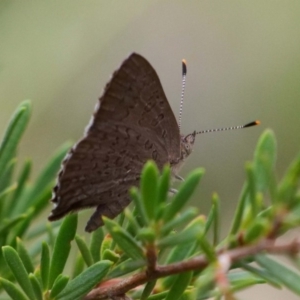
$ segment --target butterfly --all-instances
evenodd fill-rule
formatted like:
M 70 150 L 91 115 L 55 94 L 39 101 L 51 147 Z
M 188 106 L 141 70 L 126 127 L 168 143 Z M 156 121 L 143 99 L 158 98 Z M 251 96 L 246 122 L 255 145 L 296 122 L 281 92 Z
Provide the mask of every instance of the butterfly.
M 48 219 L 52 221 L 59 219 L 71 212 L 86 208 L 95 207 L 96 209 L 88 221 L 85 230 L 91 232 L 103 225 L 102 216 L 113 218 L 120 214 L 130 202 L 128 191 L 129 187 L 138 185 L 142 168 L 148 159 L 154 160 L 160 169 L 166 164 L 170 165 L 173 175 L 176 176 L 179 168 L 192 151 L 195 139 L 196 132 L 185 136 L 180 134 L 179 127 L 164 92 L 157 73 L 148 61 L 139 54 L 132 53 L 122 64 L 118 70 L 114 72 L 95 108 L 94 113 L 82 139 L 73 146 L 63 161 L 53 193 L 52 201 L 55 205 Z

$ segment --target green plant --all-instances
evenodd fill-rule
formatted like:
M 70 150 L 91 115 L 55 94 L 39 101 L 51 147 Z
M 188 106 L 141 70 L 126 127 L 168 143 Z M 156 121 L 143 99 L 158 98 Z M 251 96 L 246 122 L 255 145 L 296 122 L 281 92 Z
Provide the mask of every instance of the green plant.
M 134 205 L 134 210 L 127 208 L 117 221 L 104 218 L 105 226 L 92 233 L 88 243 L 83 237 L 76 235 L 77 215 L 69 215 L 60 223 L 39 225 L 38 230 L 31 226 L 40 212 L 48 205 L 52 184 L 60 162 L 70 145 L 65 145 L 52 159 L 34 183 L 30 185 L 28 181 L 31 163 L 26 161 L 16 183 L 12 183 L 17 145 L 29 119 L 30 103 L 26 101 L 19 106 L 8 127 L 0 148 L 0 234 L 1 251 L 0 262 L 0 283 L 2 290 L 0 297 L 7 295 L 12 299 L 65 299 L 124 299 L 128 296 L 134 299 L 206 299 L 212 297 L 219 299 L 224 295 L 231 299 L 235 292 L 257 284 L 266 283 L 278 288 L 284 286 L 300 296 L 299 282 L 300 278 L 299 265 L 300 240 L 277 243 L 277 238 L 289 230 L 300 226 L 300 196 L 299 191 L 300 155 L 294 160 L 279 183 L 275 179 L 276 144 L 274 134 L 269 129 L 263 133 L 256 148 L 253 161 L 246 164 L 247 179 L 243 187 L 232 224 L 225 239 L 219 241 L 220 200 L 217 195 L 213 194 L 211 210 L 207 216 L 199 215 L 197 209 L 186 205 L 204 173 L 203 169 L 194 170 L 180 186 L 177 194 L 169 199 L 170 168 L 165 167 L 160 174 L 154 162 L 149 161 L 142 171 L 140 189 L 132 188 L 130 192 Z M 289 257 L 295 268 L 291 269 L 277 259 L 272 258 L 267 254 L 281 254 Z M 79 250 L 75 262 L 71 262 L 70 247 L 75 247 Z M 67 262 L 73 265 L 72 272 L 65 276 L 65 266 Z M 207 238 L 210 231 L 213 238 Z

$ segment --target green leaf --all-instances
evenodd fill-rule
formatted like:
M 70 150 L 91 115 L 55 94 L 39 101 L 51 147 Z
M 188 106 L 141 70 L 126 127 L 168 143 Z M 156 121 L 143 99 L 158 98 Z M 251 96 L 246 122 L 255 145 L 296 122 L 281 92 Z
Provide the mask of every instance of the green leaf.
M 96 285 L 100 283 L 102 279 L 106 276 L 112 263 L 104 260 L 96 263 L 88 268 L 75 278 L 69 282 L 64 290 L 58 295 L 57 299 L 62 300 L 70 300 L 81 299 L 81 297 L 85 295 Z
M 176 300 L 180 298 L 184 291 L 185 291 L 191 280 L 193 273 L 194 272 L 190 271 L 188 272 L 180 273 L 177 277 L 175 281 L 167 295 L 165 299 L 166 300 Z
M 50 250 L 48 244 L 45 242 L 43 242 L 42 245 L 41 257 L 40 270 L 41 277 L 43 285 L 43 289 L 45 292 L 48 288 L 49 273 L 50 267 Z
M 72 271 L 72 278 L 74 278 L 78 276 L 80 274 L 81 274 L 85 267 L 85 264 L 83 259 L 81 255 L 81 254 L 76 257 L 76 258 L 74 267 Z
M 254 155 L 254 165 L 253 165 L 256 182 L 256 187 L 258 192 L 265 193 L 268 189 L 271 191 L 271 195 L 274 196 L 275 191 L 272 191 L 274 182 L 272 181 L 274 180 L 273 175 L 275 166 L 277 150 L 276 140 L 273 131 L 269 130 L 265 130 L 261 136 L 256 147 Z
M 129 259 L 119 264 L 110 271 L 107 277 L 110 278 L 118 278 L 132 272 L 137 270 L 143 267 L 145 267 L 146 263 L 145 260 L 135 260 Z
M 141 240 L 144 246 L 145 245 L 150 244 L 154 244 L 155 240 L 157 236 L 157 235 L 156 231 L 152 228 L 151 227 L 148 227 L 140 229 L 136 237 L 137 237 L 137 239 Z
M 93 263 L 93 259 L 89 249 L 86 243 L 83 238 L 79 237 L 81 236 L 76 235 L 75 238 L 75 240 L 83 258 L 87 266 L 91 266 Z
M 62 273 L 68 257 L 71 247 L 71 242 L 75 236 L 77 225 L 77 214 L 67 215 L 62 224 L 55 242 L 53 253 L 51 260 L 50 270 L 49 275 L 49 282 L 48 287 L 51 289 L 55 280 L 58 275 Z
M 247 199 L 249 189 L 248 184 L 244 184 L 240 197 L 237 207 L 235 211 L 234 217 L 232 223 L 230 231 L 230 235 L 234 235 L 238 232 L 240 228 L 242 223 L 245 206 Z
M 100 260 L 100 250 L 102 242 L 104 238 L 104 233 L 102 228 L 101 227 L 94 231 L 93 230 L 91 237 L 90 250 L 94 263 Z
M 34 218 L 36 218 L 45 208 L 49 206 L 49 203 L 52 196 L 52 192 L 53 186 L 51 185 L 45 189 L 39 195 L 30 205 L 34 207 L 33 219 Z
M 36 240 L 31 244 L 30 245 L 29 251 L 30 257 L 35 258 L 41 255 L 41 248 L 42 240 L 40 239 L 38 240 Z M 43 236 L 43 241 L 45 241 L 48 245 L 49 247 L 53 249 L 53 246 L 49 240 L 49 238 L 50 237 L 46 236 L 44 238 Z M 58 230 L 58 228 L 56 228 L 55 231 L 55 236 L 57 236 Z
M 196 295 L 197 293 L 196 299 L 206 299 L 211 297 L 211 292 L 214 288 L 215 284 L 215 278 L 216 272 L 215 265 L 211 264 L 204 270 L 198 278 L 195 283 L 196 291 Z
M 30 230 L 26 235 L 26 240 L 30 240 L 35 239 L 41 236 L 41 235 L 48 234 L 48 229 L 49 225 L 52 229 L 56 229 L 61 226 L 61 221 L 57 221 L 50 224 L 49 222 L 45 222 L 45 221 L 43 218 L 40 223 L 36 224 L 37 225 L 33 227 L 35 228 L 30 228 Z
M 1 183 L 0 186 L 0 190 L 2 190 L 2 192 L 0 192 L 0 220 L 2 220 L 6 218 L 6 221 L 9 222 L 11 221 L 11 217 L 10 219 L 9 216 L 10 211 L 8 207 L 9 202 L 14 190 L 16 190 L 17 187 L 17 183 L 15 183 L 7 187 L 3 190 L 1 188 Z M 6 183 L 4 183 L 3 186 L 6 186 Z M 0 228 L 2 227 L 0 224 Z
M 295 293 L 299 295 L 300 295 L 300 274 L 272 259 L 265 255 L 260 254 L 255 256 L 255 261 L 273 275 L 273 278 Z
M 58 234 L 59 233 L 54 231 L 54 227 L 50 224 L 54 224 L 53 223 L 47 222 L 46 225 L 47 231 L 47 235 L 49 247 L 53 249 L 55 244 L 56 239 Z M 57 222 L 61 224 L 60 225 L 59 229 L 60 231 L 61 225 L 64 220 L 63 221 L 59 221 Z
M 5 168 L 7 164 L 12 158 L 15 154 L 18 144 L 26 127 L 30 117 L 31 109 L 31 102 L 27 100 L 22 102 L 14 113 L 11 119 L 7 128 L 0 146 L 0 178 L 2 178 L 3 173 L 2 173 Z
M 292 228 L 300 225 L 300 195 L 298 195 L 298 202 L 299 204 L 294 206 L 292 210 L 285 216 L 283 226 L 284 226 L 283 228 L 284 232 L 286 229 L 290 229 Z
M 125 215 L 123 210 L 117 217 L 116 219 L 119 225 L 122 227 L 125 219 Z
M 192 287 L 188 287 L 183 293 L 180 298 L 179 300 L 194 300 L 195 298 L 195 289 Z
M 271 225 L 268 220 L 260 218 L 256 218 L 258 219 L 254 219 L 253 223 L 246 229 L 244 237 L 244 242 L 247 244 L 249 244 L 254 242 L 266 235 L 271 229 Z
M 11 219 L 5 219 L 1 222 L 3 223 L 1 227 L 0 228 L 0 235 L 2 235 L 6 234 L 11 231 L 14 226 L 18 225 L 21 221 L 25 220 L 28 216 L 27 214 L 23 214 Z
M 215 194 L 214 192 L 212 202 L 213 200 L 213 209 L 215 217 L 214 219 L 213 234 L 213 244 L 215 247 L 219 243 L 219 239 L 220 225 L 219 227 L 220 221 L 220 199 L 216 193 Z
M 217 257 L 214 247 L 210 244 L 206 237 L 207 236 L 202 235 L 200 239 L 199 238 L 199 243 L 202 251 L 203 251 L 209 261 L 212 262 L 216 261 Z
M 103 258 L 103 253 L 104 253 L 106 249 L 112 249 L 112 244 L 113 240 L 111 236 L 109 235 L 111 234 L 106 234 L 101 245 L 100 253 L 101 261 Z
M 158 204 L 158 173 L 159 175 L 158 169 L 154 161 L 148 161 L 145 165 L 142 171 L 141 180 L 141 191 L 143 203 L 146 212 L 149 219 L 149 220 L 153 220 L 155 218 Z
M 178 192 L 174 197 L 174 198 L 171 203 L 166 209 L 164 216 L 164 221 L 167 222 L 174 218 L 175 216 L 182 208 L 187 202 L 190 198 L 199 183 L 200 180 L 204 173 L 203 169 L 199 168 L 190 173 L 187 178 L 185 182 L 182 183 Z
M 140 298 L 140 300 L 147 300 L 150 295 L 156 284 L 156 280 L 151 281 L 147 282 L 147 283 L 144 289 Z
M 209 214 L 205 227 L 205 234 L 206 234 L 209 228 L 211 223 L 213 223 L 213 245 L 216 246 L 219 242 L 219 229 L 220 209 L 220 200 L 217 194 L 215 193 L 213 194 L 212 203 L 212 208 Z
M 104 223 L 107 229 L 113 238 L 114 240 L 123 251 L 130 257 L 134 259 L 143 259 L 144 257 L 143 250 L 138 244 L 132 236 L 131 236 L 122 228 L 115 222 L 107 218 L 103 217 Z
M 159 178 L 158 185 L 158 202 L 156 212 L 156 221 L 160 221 L 163 217 L 165 213 L 165 210 L 168 205 L 166 204 L 169 197 L 170 191 L 171 174 L 171 170 L 169 165 L 165 165 L 161 175 Z
M 66 286 L 67 285 L 69 281 L 69 277 L 64 275 L 60 274 L 56 279 L 51 290 L 50 295 L 50 299 L 55 299 L 56 296 L 63 291 Z
M 20 286 L 28 297 L 31 299 L 35 298 L 33 290 L 25 267 L 21 259 L 18 254 L 12 247 L 8 246 L 3 246 L 2 249 L 4 258 L 6 262 L 13 274 Z
M 13 175 L 16 165 L 16 159 L 14 158 L 15 159 L 11 159 L 7 164 L 1 178 L 0 179 L 0 190 L 2 195 L 1 196 L 1 200 L 0 205 L 2 206 L 4 203 L 4 201 L 7 197 L 7 189 L 11 187 L 13 185 L 12 182 Z M 2 210 L 0 211 L 2 216 L 7 216 L 6 213 L 6 211 L 4 211 L 5 207 L 0 209 Z
M 21 240 L 22 239 L 17 238 L 17 251 L 28 273 L 33 273 L 34 271 L 34 267 L 31 259 L 26 249 Z
M 136 215 L 136 210 L 134 207 L 133 212 L 128 208 L 125 208 L 124 213 L 126 217 L 127 223 L 126 231 L 131 235 L 134 236 L 136 236 L 140 229 L 140 227 L 138 223 L 137 219 L 135 215 Z
M 251 217 L 252 219 L 256 218 L 257 213 L 259 212 L 259 208 L 257 207 L 256 196 L 256 187 L 255 176 L 253 168 L 253 166 L 251 163 L 247 163 L 246 166 L 246 170 L 248 182 L 249 192 L 249 196 L 251 212 Z
M 171 231 L 185 224 L 195 218 L 198 214 L 198 210 L 197 208 L 189 207 L 181 214 L 180 214 L 173 219 L 168 222 L 162 227 L 161 232 L 161 236 L 166 236 Z
M 103 252 L 103 256 L 102 259 L 104 260 L 108 260 L 114 262 L 112 263 L 117 263 L 119 260 L 120 259 L 120 255 L 109 249 L 107 249 Z
M 42 289 L 40 284 L 38 280 L 35 275 L 31 273 L 30 275 L 29 273 L 29 279 L 31 283 L 35 296 L 35 299 L 38 300 L 43 300 L 43 298 Z
M 45 189 L 52 185 L 53 180 L 56 176 L 60 167 L 62 161 L 70 147 L 70 143 L 65 143 L 55 152 L 53 156 L 41 172 L 35 182 L 34 186 L 23 196 L 21 200 L 15 208 L 14 212 L 16 213 L 24 211 L 28 207 L 35 203 L 41 196 L 41 195 L 45 193 Z
M 0 278 L 0 286 L 2 286 L 6 292 L 11 298 L 11 299 L 16 300 L 29 300 L 29 299 L 16 285 L 9 281 L 3 278 Z
M 255 276 L 249 272 L 239 271 L 240 272 L 229 273 L 228 276 L 227 276 L 230 282 L 231 287 L 230 291 L 233 292 L 235 292 L 245 288 L 248 287 L 259 284 L 265 283 L 265 280 L 264 280 L 259 277 Z
M 266 208 L 260 212 L 257 216 L 259 218 L 271 219 L 274 213 L 274 210 L 272 206 L 270 206 Z
M 180 232 L 176 233 L 172 235 L 169 235 L 161 239 L 157 242 L 157 246 L 162 248 L 175 246 L 184 243 L 188 243 L 199 239 L 199 237 L 203 234 L 204 228 L 204 221 L 202 215 L 191 222 L 191 224 L 187 226 L 187 228 Z
M 163 292 L 154 294 L 150 296 L 149 296 L 148 300 L 160 300 L 165 299 L 166 296 L 168 292 L 166 291 Z
M 6 188 L 2 191 L 0 193 L 0 202 L 2 202 L 6 197 L 8 195 L 14 191 L 16 190 L 17 186 L 17 184 L 15 183 L 11 185 Z
M 26 213 L 22 215 L 25 216 L 24 218 L 12 232 L 10 244 L 15 245 L 16 237 L 20 237 L 21 238 L 24 234 L 29 226 L 32 222 L 32 220 L 34 212 L 34 207 L 29 207 L 26 212 Z
M 296 158 L 291 164 L 286 172 L 286 173 L 279 186 L 278 191 L 278 201 L 286 206 L 291 207 L 295 204 L 296 204 L 300 203 L 296 201 L 296 194 L 299 188 L 300 170 L 300 156 L 299 154 Z
M 280 282 L 277 281 L 271 273 L 266 270 L 257 268 L 245 262 L 242 261 L 238 263 L 239 266 L 244 269 L 261 278 L 266 282 L 271 285 L 277 288 L 281 288 Z
M 134 203 L 135 207 L 134 213 L 135 211 L 137 215 L 137 220 L 140 226 L 145 226 L 149 223 L 143 202 L 139 193 L 139 191 L 136 187 L 132 187 L 129 191 L 131 197 Z
M 25 191 L 25 186 L 29 178 L 32 166 L 32 164 L 30 160 L 26 160 L 18 178 L 17 183 L 18 181 L 17 187 L 14 193 L 11 198 L 9 203 L 7 207 L 7 211 L 8 211 L 10 216 L 12 216 L 13 208 L 18 202 L 22 195 Z
M 258 215 L 261 215 L 258 213 L 254 218 L 253 213 L 253 205 L 256 207 L 254 210 L 259 211 L 263 209 L 264 208 L 263 199 L 263 195 L 259 192 L 258 194 L 257 192 L 255 199 L 252 200 L 253 204 L 248 200 L 244 209 L 244 214 L 241 226 L 241 228 L 239 228 L 243 231 L 249 231 L 249 228 L 253 226 L 253 222 L 254 224 L 258 219 Z M 266 222 L 268 222 L 268 219 L 266 219 L 264 218 L 265 223 Z M 264 219 L 262 218 L 260 218 L 260 220 Z M 269 217 L 269 222 L 271 220 Z M 272 220 L 271 224 L 273 222 Z M 255 205 L 254 203 L 255 201 Z
M 193 241 L 189 243 L 184 243 L 180 244 L 172 249 L 165 260 L 166 264 L 169 264 L 182 261 L 185 260 L 193 255 L 196 248 L 198 248 L 198 241 Z
M 39 284 L 42 290 L 43 283 L 41 277 L 40 270 L 41 269 L 37 267 L 34 272 L 34 274 L 39 283 Z
M 170 166 L 166 165 L 163 169 L 162 173 L 159 179 L 158 186 L 158 202 L 159 206 L 163 205 L 166 201 L 168 196 L 170 183 L 170 177 L 171 171 Z

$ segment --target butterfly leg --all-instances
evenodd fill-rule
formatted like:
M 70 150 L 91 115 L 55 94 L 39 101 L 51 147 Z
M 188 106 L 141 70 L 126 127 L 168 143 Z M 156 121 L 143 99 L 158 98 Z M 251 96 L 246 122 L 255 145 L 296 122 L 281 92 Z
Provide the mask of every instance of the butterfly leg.
M 175 177 L 175 179 L 182 181 L 185 181 L 184 178 L 176 174 Z

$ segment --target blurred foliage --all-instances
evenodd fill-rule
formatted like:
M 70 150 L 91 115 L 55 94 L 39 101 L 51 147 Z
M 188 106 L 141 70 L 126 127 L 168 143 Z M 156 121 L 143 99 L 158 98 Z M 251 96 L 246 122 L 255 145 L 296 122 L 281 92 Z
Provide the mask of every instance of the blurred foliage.
M 69 145 L 64 145 L 50 160 L 33 184 L 29 179 L 31 163 L 28 159 L 18 174 L 14 174 L 17 157 L 17 148 L 30 116 L 31 105 L 29 101 L 23 101 L 12 117 L 0 146 L 0 242 L 1 246 L 0 271 L 1 299 L 33 300 L 52 299 L 81 299 L 94 288 L 103 282 L 112 288 L 117 288 L 122 279 L 129 278 L 132 274 L 148 276 L 145 285 L 137 284 L 129 296 L 135 299 L 206 299 L 212 297 L 218 299 L 223 295 L 232 297 L 235 292 L 257 284 L 266 283 L 276 288 L 286 287 L 299 296 L 300 264 L 297 249 L 285 253 L 292 261 L 295 268 L 291 269 L 279 261 L 269 257 L 257 247 L 257 252 L 242 257 L 234 262 L 224 260 L 224 253 L 230 253 L 231 249 L 239 250 L 246 246 L 259 245 L 263 241 L 274 241 L 287 231 L 300 225 L 300 198 L 299 189 L 300 167 L 300 155 L 293 161 L 280 181 L 275 177 L 276 147 L 275 136 L 271 130 L 266 130 L 261 136 L 255 151 L 253 161 L 246 163 L 247 179 L 243 187 L 231 226 L 225 239 L 219 241 L 220 198 L 213 194 L 211 210 L 207 216 L 200 215 L 197 209 L 186 205 L 205 172 L 203 169 L 195 169 L 181 184 L 177 193 L 169 200 L 170 174 L 170 167 L 165 167 L 160 174 L 154 162 L 149 161 L 142 171 L 140 189 L 132 188 L 130 192 L 135 208 L 131 211 L 128 207 L 117 220 L 104 219 L 105 226 L 91 233 L 89 241 L 76 234 L 77 224 L 77 214 L 67 216 L 61 223 L 32 225 L 40 213 L 48 206 L 54 179 Z M 197 257 L 204 259 L 205 263 L 202 268 L 184 269 L 184 263 Z M 177 270 L 167 276 L 155 277 L 156 263 L 160 268 L 178 266 Z M 70 255 L 71 247 L 78 247 L 78 256 L 72 262 Z M 67 261 L 72 267 L 70 274 L 64 274 Z M 180 272 L 180 265 L 184 271 Z

